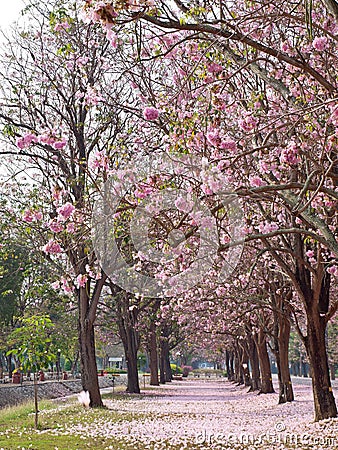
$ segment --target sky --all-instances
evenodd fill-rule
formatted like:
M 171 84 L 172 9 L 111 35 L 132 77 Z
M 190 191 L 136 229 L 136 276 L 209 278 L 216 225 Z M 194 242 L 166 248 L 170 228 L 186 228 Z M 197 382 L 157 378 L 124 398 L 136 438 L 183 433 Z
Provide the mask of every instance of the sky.
M 24 4 L 23 0 L 0 0 L 0 26 L 1 28 L 5 28 L 9 26 L 14 21 L 19 17 L 21 9 L 23 9 L 24 5 Z

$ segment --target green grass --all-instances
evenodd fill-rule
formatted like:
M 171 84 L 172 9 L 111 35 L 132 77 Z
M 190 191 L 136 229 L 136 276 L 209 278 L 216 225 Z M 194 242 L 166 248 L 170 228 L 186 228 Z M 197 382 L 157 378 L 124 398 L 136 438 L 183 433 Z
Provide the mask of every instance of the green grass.
M 97 450 L 154 450 L 159 449 L 158 444 L 136 442 L 132 442 L 132 436 L 106 437 L 95 436 L 95 437 L 88 436 L 80 431 L 76 434 L 68 434 L 67 429 L 75 427 L 79 429 L 82 425 L 98 423 L 97 429 L 105 430 L 105 425 L 122 422 L 127 423 L 133 420 L 142 420 L 146 418 L 146 413 L 129 412 L 123 411 L 123 403 L 130 400 L 141 399 L 144 395 L 132 395 L 121 392 L 113 394 L 107 394 L 103 396 L 121 403 L 121 411 L 114 411 L 106 408 L 84 409 L 74 398 L 61 401 L 44 400 L 39 403 L 39 430 L 34 430 L 34 406 L 32 402 L 18 406 L 0 410 L 0 450 L 30 449 L 35 450 L 73 450 L 77 449 L 84 450 L 90 448 Z M 162 443 L 161 448 L 169 448 L 173 450 L 181 450 L 181 444 L 176 446 L 168 442 L 168 444 Z M 192 444 L 185 449 L 201 449 L 201 447 Z

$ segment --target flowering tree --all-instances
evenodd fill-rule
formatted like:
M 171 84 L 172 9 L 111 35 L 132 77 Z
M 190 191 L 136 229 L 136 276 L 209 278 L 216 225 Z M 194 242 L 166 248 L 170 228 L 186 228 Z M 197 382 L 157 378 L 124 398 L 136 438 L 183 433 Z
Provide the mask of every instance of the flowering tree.
M 24 208 L 18 222 L 29 228 L 42 240 L 41 249 L 46 258 L 65 269 L 60 285 L 68 295 L 75 291 L 79 311 L 78 324 L 82 381 L 83 389 L 90 393 L 91 406 L 102 406 L 98 384 L 95 354 L 94 325 L 98 301 L 106 277 L 96 265 L 90 239 L 90 221 L 92 197 L 100 181 L 114 163 L 115 150 L 119 147 L 119 135 L 127 119 L 126 115 L 120 120 L 118 109 L 113 109 L 114 97 L 122 96 L 123 87 L 119 88 L 116 75 L 107 62 L 113 58 L 114 50 L 105 40 L 105 36 L 94 26 L 87 27 L 81 20 L 78 8 L 74 5 L 65 10 L 65 2 L 32 5 L 28 29 L 20 31 L 7 42 L 1 74 L 2 94 L 0 115 L 3 126 L 3 145 L 1 152 L 3 157 L 10 155 L 16 166 L 25 171 L 39 197 L 32 198 L 29 207 Z M 105 93 L 109 96 L 109 103 L 101 102 Z M 113 83 L 115 87 L 113 94 L 110 88 Z
M 202 187 L 206 196 L 212 197 L 220 183 L 233 185 L 237 194 L 245 198 L 248 240 L 259 239 L 291 281 L 306 314 L 307 328 L 303 337 L 312 366 L 316 420 L 337 415 L 337 411 L 330 384 L 325 343 L 326 324 L 338 308 L 337 302 L 329 298 L 331 277 L 337 275 L 337 218 L 334 213 L 337 200 L 337 108 L 335 102 L 337 87 L 334 68 L 337 63 L 337 48 L 335 38 L 338 17 L 335 1 L 313 2 L 312 7 L 294 2 L 281 2 L 272 6 L 270 2 L 228 3 L 209 1 L 204 3 L 176 1 L 169 5 L 161 1 L 119 2 L 97 2 L 89 0 L 85 4 L 90 18 L 101 23 L 119 41 L 118 26 L 136 21 L 140 33 L 135 40 L 134 53 L 142 63 L 158 69 L 145 88 L 144 83 L 137 83 L 145 101 L 152 104 L 145 112 L 145 118 L 157 123 L 160 129 L 169 135 L 169 149 L 194 154 L 216 163 L 216 168 L 204 171 Z M 170 60 L 173 75 L 160 84 L 156 80 L 157 74 L 168 70 Z M 147 36 L 140 48 L 140 36 Z

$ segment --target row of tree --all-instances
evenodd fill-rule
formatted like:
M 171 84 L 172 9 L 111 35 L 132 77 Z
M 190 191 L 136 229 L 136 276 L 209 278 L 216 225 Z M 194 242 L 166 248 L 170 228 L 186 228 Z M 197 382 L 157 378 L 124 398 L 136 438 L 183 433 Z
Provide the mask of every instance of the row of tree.
M 251 357 L 253 388 L 271 389 L 265 343 L 270 340 L 279 368 L 281 402 L 292 399 L 288 360 L 288 341 L 292 322 L 305 346 L 311 368 L 316 420 L 338 415 L 330 381 L 326 340 L 327 326 L 337 313 L 337 118 L 335 65 L 338 59 L 335 31 L 338 25 L 335 1 L 313 2 L 311 7 L 289 1 L 274 6 L 269 2 L 174 2 L 169 5 L 162 1 L 116 2 L 87 1 L 84 8 L 61 1 L 28 5 L 29 28 L 24 23 L 8 39 L 0 75 L 2 90 L 0 117 L 3 124 L 1 155 L 6 168 L 2 182 L 3 208 L 10 225 L 10 241 L 19 229 L 25 230 L 27 239 L 55 268 L 57 285 L 77 304 L 82 384 L 90 394 L 91 406 L 102 406 L 97 377 L 94 327 L 100 305 L 113 311 L 126 354 L 129 392 L 138 392 L 137 355 L 144 330 L 152 361 L 156 362 L 156 348 L 161 347 L 161 367 L 168 363 L 169 339 L 178 325 L 180 338 L 193 334 L 200 342 L 210 342 L 210 337 L 225 336 L 224 350 L 236 351 L 243 371 Z M 165 157 L 174 164 L 159 164 L 155 172 L 147 173 L 148 155 L 160 162 Z M 99 224 L 101 235 L 98 244 L 90 234 Z M 109 201 L 98 211 L 97 196 Z M 246 243 L 243 255 L 232 251 Z M 244 211 L 239 225 L 234 211 Z M 133 214 L 138 217 L 137 226 L 130 224 Z M 138 229 L 147 229 L 140 242 Z M 108 179 L 113 192 L 106 197 Z M 153 383 L 158 372 L 153 368 Z

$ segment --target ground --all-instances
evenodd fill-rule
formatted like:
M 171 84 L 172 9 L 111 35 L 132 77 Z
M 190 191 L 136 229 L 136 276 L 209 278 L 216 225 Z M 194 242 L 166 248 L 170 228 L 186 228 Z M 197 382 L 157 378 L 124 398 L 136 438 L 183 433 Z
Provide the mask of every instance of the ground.
M 106 409 L 98 410 L 85 410 L 68 398 L 47 405 L 40 415 L 41 429 L 35 433 L 27 423 L 23 428 L 17 422 L 4 431 L 2 418 L 0 414 L 0 449 L 28 448 L 40 450 L 83 449 L 89 448 L 104 449 L 151 449 L 156 450 L 175 449 L 287 449 L 291 448 L 301 450 L 307 449 L 328 450 L 338 448 L 338 418 L 317 423 L 313 422 L 313 410 L 310 380 L 300 379 L 294 380 L 295 402 L 277 406 L 278 394 L 259 395 L 247 392 L 247 388 L 239 387 L 223 379 L 211 380 L 189 380 L 178 381 L 156 388 L 148 388 L 142 395 L 132 396 L 121 393 L 113 396 L 109 391 L 105 390 L 104 401 Z M 336 399 L 338 393 L 335 387 Z

